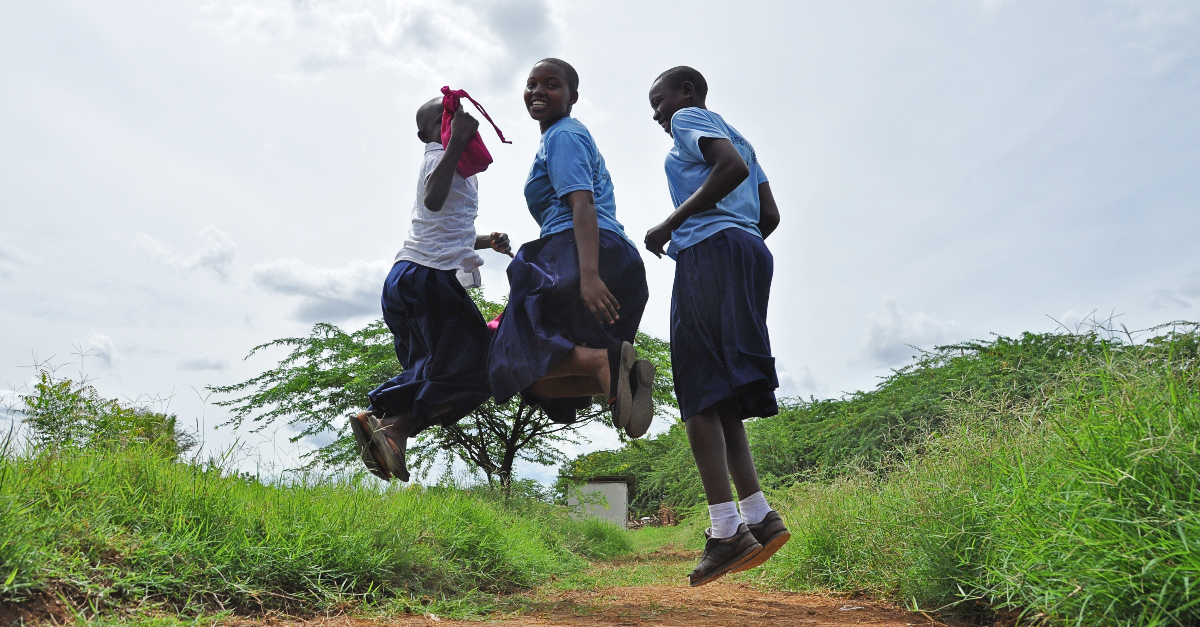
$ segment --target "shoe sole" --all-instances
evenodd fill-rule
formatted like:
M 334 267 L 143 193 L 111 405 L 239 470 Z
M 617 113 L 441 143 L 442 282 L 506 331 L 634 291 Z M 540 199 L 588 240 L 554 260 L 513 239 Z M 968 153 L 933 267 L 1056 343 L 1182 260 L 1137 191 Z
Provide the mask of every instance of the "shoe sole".
M 370 451 L 373 441 L 356 417 L 351 417 L 350 422 L 352 431 L 356 444 L 359 449 L 362 460 L 366 468 L 374 475 L 384 480 L 390 479 L 390 474 L 384 469 L 380 468 Z
M 704 585 L 732 572 L 738 572 L 734 570 L 749 560 L 753 559 L 757 554 L 763 550 L 763 546 L 759 545 L 757 547 L 749 549 L 729 562 L 722 568 L 711 572 L 695 582 L 689 582 L 689 587 L 696 587 Z
M 637 359 L 636 352 L 630 342 L 622 342 L 621 349 L 620 363 L 618 367 L 618 374 L 617 389 L 614 395 L 615 400 L 612 410 L 612 417 L 615 429 L 624 429 L 629 425 L 633 401 L 629 377 L 630 371 Z
M 733 572 L 741 572 L 755 568 L 763 564 L 771 557 L 785 544 L 789 541 L 791 536 L 790 532 L 785 529 L 768 540 L 763 546 L 763 550 Z
M 372 441 L 379 450 L 392 477 L 408 483 L 410 477 L 408 470 L 404 462 L 394 453 L 383 428 L 378 418 L 371 416 L 368 421 L 372 431 L 371 436 Z
M 633 395 L 629 422 L 625 428 L 626 434 L 633 439 L 639 438 L 647 432 L 652 423 L 654 411 L 653 402 L 653 385 L 657 367 L 647 359 L 641 359 L 634 362 L 631 374 L 638 384 L 638 392 Z

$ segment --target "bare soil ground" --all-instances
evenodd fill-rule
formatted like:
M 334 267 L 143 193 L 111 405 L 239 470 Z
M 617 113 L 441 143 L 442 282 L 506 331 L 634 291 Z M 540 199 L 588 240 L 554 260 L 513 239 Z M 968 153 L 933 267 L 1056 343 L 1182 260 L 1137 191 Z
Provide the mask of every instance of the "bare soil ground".
M 261 615 L 224 617 L 205 623 L 225 627 L 409 627 L 421 626 L 458 627 L 502 626 L 625 627 L 644 625 L 702 627 L 731 626 L 835 626 L 868 625 L 892 627 L 947 624 L 932 617 L 880 601 L 763 590 L 752 585 L 754 572 L 731 576 L 697 588 L 687 587 L 685 578 L 700 553 L 669 546 L 636 553 L 623 559 L 598 562 L 577 578 L 552 582 L 538 589 L 511 597 L 506 605 L 520 610 L 471 621 L 448 620 L 431 614 L 378 617 Z M 78 623 L 57 594 L 45 593 L 20 606 L 0 607 L 0 624 L 67 625 Z
M 849 600 L 823 596 L 761 591 L 744 584 L 722 580 L 702 587 L 670 586 L 625 587 L 583 591 L 566 591 L 553 598 L 543 598 L 523 615 L 482 621 L 450 621 L 431 615 L 371 620 L 343 617 L 296 619 L 277 617 L 231 620 L 231 627 L 334 627 L 429 626 L 462 627 L 486 625 L 507 626 L 581 627 L 638 626 L 642 625 L 704 627 L 729 626 L 834 626 L 867 625 L 894 627 L 917 625 L 944 625 L 922 614 L 913 613 L 889 604 L 864 600 Z

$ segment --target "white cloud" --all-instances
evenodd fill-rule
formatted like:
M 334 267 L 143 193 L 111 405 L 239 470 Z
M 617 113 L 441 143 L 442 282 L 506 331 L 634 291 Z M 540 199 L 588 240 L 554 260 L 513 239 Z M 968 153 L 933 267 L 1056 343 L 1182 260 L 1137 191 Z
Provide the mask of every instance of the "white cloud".
M 212 271 L 220 280 L 228 281 L 232 275 L 237 254 L 237 247 L 233 240 L 225 233 L 213 226 L 202 229 L 198 234 L 206 241 L 200 251 L 190 256 L 178 253 L 156 241 L 152 236 L 139 231 L 135 237 L 140 245 L 162 266 L 173 271 L 185 274 L 196 269 L 206 269 Z
M 296 65 L 303 74 L 315 74 L 338 68 L 382 69 L 417 77 L 469 76 L 488 79 L 494 84 L 505 84 L 518 63 L 527 62 L 529 53 L 553 46 L 552 9 L 547 0 L 481 0 L 449 3 L 430 0 L 228 0 L 209 7 L 216 20 L 215 27 L 225 36 L 233 41 L 264 43 L 287 41 L 298 44 L 300 55 Z
M 198 356 L 184 359 L 179 362 L 179 369 L 187 371 L 204 371 L 223 370 L 227 368 L 228 364 L 225 360 L 206 356 Z
M 311 268 L 301 261 L 293 259 L 283 259 L 253 267 L 253 282 L 261 288 L 276 294 L 301 297 L 295 316 L 305 322 L 336 321 L 363 315 L 379 315 L 381 287 L 391 265 L 390 261 L 365 262 L 359 261 L 351 262 L 347 267 L 335 269 Z
M 868 327 L 862 342 L 864 354 L 868 361 L 879 366 L 894 366 L 900 364 L 918 353 L 914 346 L 927 349 L 950 340 L 961 331 L 961 327 L 956 321 L 939 320 L 923 312 L 913 312 L 900 309 L 895 299 L 889 296 L 883 300 L 883 312 L 871 313 L 868 317 Z
M 27 261 L 25 256 L 11 243 L 0 241 L 0 278 L 13 278 L 16 267 L 26 265 Z
M 104 368 L 110 370 L 114 370 L 121 358 L 113 342 L 109 336 L 101 334 L 94 334 L 88 341 L 84 347 L 85 355 L 97 359 Z
M 777 394 L 782 397 L 806 397 L 810 395 L 821 397 L 825 395 L 829 388 L 827 384 L 819 382 L 808 366 L 802 366 L 793 370 L 782 366 L 777 363 L 777 375 L 779 383 Z
M 1154 292 L 1149 303 L 1149 307 L 1156 310 L 1167 309 L 1177 309 L 1190 308 L 1192 304 L 1191 299 L 1200 297 L 1200 271 L 1192 274 L 1177 288 L 1171 289 L 1159 289 Z

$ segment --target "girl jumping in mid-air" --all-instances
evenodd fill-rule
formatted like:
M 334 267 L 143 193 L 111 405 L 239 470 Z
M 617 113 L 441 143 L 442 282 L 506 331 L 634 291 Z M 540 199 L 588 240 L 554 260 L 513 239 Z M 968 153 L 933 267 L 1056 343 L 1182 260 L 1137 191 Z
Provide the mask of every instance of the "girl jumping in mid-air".
M 541 141 L 524 188 L 529 210 L 541 228 L 540 238 L 522 246 L 507 269 L 511 294 L 492 343 L 488 375 L 496 402 L 503 403 L 519 393 L 531 404 L 540 405 L 550 419 L 564 423 L 574 422 L 576 410 L 590 406 L 592 395 L 601 394 L 609 400 L 614 426 L 637 438 L 647 431 L 653 415 L 652 386 L 655 370 L 649 360 L 638 360 L 632 346 L 648 296 L 644 264 L 616 218 L 613 187 L 605 162 L 587 128 L 569 115 L 578 98 L 578 75 L 570 63 L 550 58 L 537 62 L 529 73 L 524 94 L 525 107 L 541 128 Z
M 478 212 L 478 188 L 475 174 L 464 178 L 455 170 L 479 124 L 459 106 L 450 123 L 451 134 L 445 146 L 440 140 L 444 100 L 438 97 L 422 105 L 416 114 L 417 137 L 425 146 L 408 235 L 386 279 L 381 298 L 384 319 L 394 337 L 395 351 L 404 371 L 368 394 L 372 405 L 350 422 L 363 462 L 372 473 L 383 479 L 410 480 L 406 459 L 406 441 L 430 426 L 453 424 L 485 402 L 490 395 L 486 368 L 489 337 L 486 323 L 465 288 L 477 286 L 482 259 L 474 250 L 490 248 L 510 255 L 507 234 L 497 232 L 477 236 L 474 223 Z
M 712 524 L 701 560 L 689 577 L 693 586 L 702 585 L 725 574 L 756 567 L 777 551 L 791 537 L 778 513 L 771 510 L 761 490 L 743 423 L 744 418 L 770 416 L 778 412 L 774 391 L 778 384 L 766 326 L 767 307 L 774 261 L 763 240 L 779 225 L 779 214 L 768 182 L 752 145 L 720 116 L 706 108 L 707 82 L 698 71 L 684 65 L 663 72 L 652 85 L 649 95 L 654 120 L 675 140 L 664 165 L 675 211 L 646 234 L 645 247 L 659 257 L 664 252 L 677 261 L 671 308 L 671 353 L 675 390 L 693 454 L 706 495 Z M 736 504 L 730 486 L 731 477 L 741 501 Z

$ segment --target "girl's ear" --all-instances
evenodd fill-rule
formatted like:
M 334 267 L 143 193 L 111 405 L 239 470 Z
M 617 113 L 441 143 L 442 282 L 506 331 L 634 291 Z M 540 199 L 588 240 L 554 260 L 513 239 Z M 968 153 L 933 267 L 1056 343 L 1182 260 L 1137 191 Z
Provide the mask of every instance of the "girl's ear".
M 569 105 L 573 105 L 576 104 L 579 98 L 579 94 L 578 91 L 572 91 L 572 93 L 571 97 L 569 101 Z
M 693 84 L 689 81 L 684 81 L 680 88 L 680 92 L 684 97 L 689 99 L 693 99 L 695 95 L 695 88 Z

